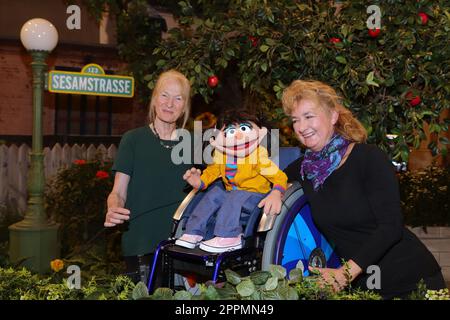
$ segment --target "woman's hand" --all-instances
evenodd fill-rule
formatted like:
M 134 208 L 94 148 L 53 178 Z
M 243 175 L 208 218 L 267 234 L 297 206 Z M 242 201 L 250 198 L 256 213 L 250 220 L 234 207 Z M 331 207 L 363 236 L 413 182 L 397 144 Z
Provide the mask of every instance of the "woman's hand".
M 279 214 L 281 210 L 281 204 L 282 206 L 281 198 L 282 196 L 280 191 L 275 189 L 271 191 L 269 195 L 268 195 L 263 199 L 259 202 L 258 207 L 260 208 L 264 207 L 264 212 L 266 215 L 269 214 Z
M 339 269 L 325 268 L 315 268 L 310 266 L 309 269 L 310 271 L 314 272 L 314 271 L 320 274 L 320 280 L 319 278 L 320 283 L 324 285 L 328 285 L 332 286 L 333 290 L 336 292 L 338 292 L 345 288 L 348 284 L 348 279 L 346 278 L 344 270 L 340 268 Z
M 201 170 L 197 169 L 194 167 L 189 170 L 188 169 L 184 175 L 183 174 L 183 179 L 187 181 L 193 188 L 198 189 L 199 189 L 201 185 L 201 181 L 200 177 L 201 173 Z
M 118 224 L 122 224 L 125 220 L 129 220 L 130 216 L 130 210 L 124 208 L 116 207 L 114 208 L 108 208 L 108 210 L 106 214 L 104 225 L 106 227 L 113 227 L 117 225 Z
M 105 218 L 104 227 L 113 227 L 118 224 L 122 224 L 126 220 L 130 220 L 130 210 L 123 208 L 125 204 L 127 196 L 127 192 L 128 184 L 130 180 L 130 176 L 120 172 L 116 172 L 113 189 L 109 195 L 107 201 L 107 205 L 108 209 Z
M 313 272 L 317 272 L 320 274 L 323 284 L 331 285 L 336 292 L 340 291 L 346 287 L 354 279 L 363 271 L 353 260 L 349 260 L 345 265 L 340 267 L 336 269 L 330 268 L 317 268 L 309 266 L 309 270 Z

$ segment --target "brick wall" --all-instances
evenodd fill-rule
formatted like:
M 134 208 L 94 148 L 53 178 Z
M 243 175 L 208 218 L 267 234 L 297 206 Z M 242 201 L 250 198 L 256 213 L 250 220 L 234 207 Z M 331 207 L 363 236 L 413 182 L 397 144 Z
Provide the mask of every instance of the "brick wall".
M 31 58 L 18 40 L 0 40 L 0 135 L 32 135 L 32 82 Z M 89 62 L 98 63 L 106 70 L 111 70 L 118 74 L 125 74 L 125 65 L 118 57 L 115 49 L 111 47 L 95 47 L 71 45 L 59 45 L 46 61 L 50 70 L 56 66 L 75 67 L 80 68 Z M 114 103 L 112 121 L 112 135 L 120 135 L 132 128 L 145 124 L 147 111 L 147 106 L 139 105 L 138 99 L 130 99 L 120 98 Z M 44 135 L 54 135 L 55 101 L 54 94 L 45 91 L 43 105 Z
M 410 228 L 410 230 L 418 236 L 418 237 L 425 245 L 435 257 L 437 261 L 441 267 L 443 275 L 447 283 L 450 283 L 450 227 L 427 227 L 426 233 L 421 227 Z

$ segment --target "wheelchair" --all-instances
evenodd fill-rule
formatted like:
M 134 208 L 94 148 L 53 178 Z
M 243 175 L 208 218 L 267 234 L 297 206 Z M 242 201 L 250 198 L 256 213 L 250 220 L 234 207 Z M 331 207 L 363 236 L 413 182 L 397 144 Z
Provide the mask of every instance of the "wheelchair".
M 162 273 L 163 287 L 176 288 L 176 276 L 178 276 L 178 286 L 189 289 L 186 279 L 195 278 L 197 283 L 212 281 L 213 283 L 225 281 L 225 270 L 230 269 L 245 277 L 255 270 L 267 270 L 271 264 L 281 265 L 287 270 L 287 274 L 298 265 L 298 261 L 302 261 L 304 277 L 309 275 L 308 266 L 337 268 L 340 264 L 340 260 L 332 246 L 314 225 L 311 215 L 309 203 L 299 183 L 295 182 L 290 184 L 282 199 L 282 208 L 279 215 L 266 215 L 253 203 L 242 207 L 240 222 L 243 227 L 243 245 L 242 249 L 220 253 L 208 253 L 198 248 L 189 249 L 175 245 L 175 240 L 182 235 L 185 223 L 191 213 L 207 191 L 192 190 L 185 198 L 176 211 L 173 217 L 173 228 L 170 238 L 161 242 L 156 249 L 153 262 L 150 267 L 147 286 L 149 291 L 153 293 L 155 280 L 157 276 L 156 269 L 158 264 L 162 265 Z M 300 157 L 300 149 L 291 147 L 281 147 L 279 154 L 279 159 L 275 158 L 282 170 L 289 164 Z M 213 237 L 214 215 L 208 222 L 206 240 Z M 208 189 L 215 185 L 223 188 L 223 184 L 220 179 L 211 185 Z M 183 280 L 180 284 L 180 275 Z

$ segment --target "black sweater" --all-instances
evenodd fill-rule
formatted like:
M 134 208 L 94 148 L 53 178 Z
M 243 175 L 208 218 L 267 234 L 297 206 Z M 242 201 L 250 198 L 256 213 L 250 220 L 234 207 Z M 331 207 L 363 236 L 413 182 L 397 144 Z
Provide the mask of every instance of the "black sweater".
M 320 231 L 334 244 L 338 255 L 346 261 L 351 259 L 365 271 L 369 265 L 379 265 L 381 273 L 381 294 L 388 295 L 392 292 L 410 291 L 414 289 L 421 278 L 426 278 L 435 274 L 441 269 L 433 256 L 416 236 L 403 226 L 398 185 L 392 165 L 385 154 L 377 146 L 364 144 L 355 144 L 354 148 L 343 165 L 332 173 L 318 191 L 314 191 L 311 181 L 301 179 L 300 172 L 301 159 L 297 160 L 288 166 L 285 171 L 290 181 L 297 180 L 302 184 L 305 193 L 309 200 L 314 221 Z M 353 285 L 366 289 L 366 281 L 370 274 L 364 273 L 354 281 Z

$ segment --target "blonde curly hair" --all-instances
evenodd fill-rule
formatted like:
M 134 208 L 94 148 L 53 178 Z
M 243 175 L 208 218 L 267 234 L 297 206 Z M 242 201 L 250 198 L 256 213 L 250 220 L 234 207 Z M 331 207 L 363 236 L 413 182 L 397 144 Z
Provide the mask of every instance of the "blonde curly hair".
M 326 84 L 319 81 L 307 80 L 294 80 L 283 92 L 282 99 L 282 103 L 284 111 L 289 117 L 293 112 L 298 102 L 305 99 L 313 101 L 327 111 L 335 110 L 339 115 L 335 128 L 336 132 L 345 138 L 353 142 L 362 143 L 366 141 L 367 137 L 367 132 L 361 122 L 354 117 L 351 111 L 342 105 L 341 99 L 333 88 Z

